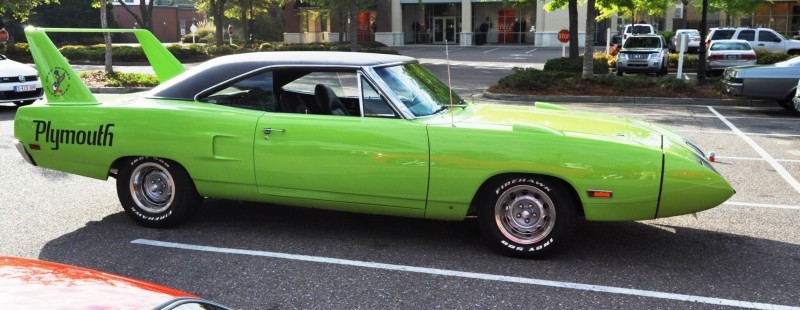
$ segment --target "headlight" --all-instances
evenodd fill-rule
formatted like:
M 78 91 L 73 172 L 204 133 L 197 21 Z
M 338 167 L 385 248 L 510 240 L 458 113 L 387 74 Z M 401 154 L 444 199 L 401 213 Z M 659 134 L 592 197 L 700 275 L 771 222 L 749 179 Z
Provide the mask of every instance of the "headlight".
M 658 59 L 659 57 L 659 53 L 651 53 L 649 56 L 650 59 Z
M 627 54 L 621 53 L 619 54 L 618 55 L 618 59 L 625 59 L 629 58 L 627 56 Z

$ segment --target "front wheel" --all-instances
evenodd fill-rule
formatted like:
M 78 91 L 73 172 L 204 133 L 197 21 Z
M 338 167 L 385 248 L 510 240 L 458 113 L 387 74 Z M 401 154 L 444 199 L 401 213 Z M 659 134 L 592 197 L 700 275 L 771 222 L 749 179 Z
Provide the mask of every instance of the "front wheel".
M 119 199 L 126 213 L 141 225 L 149 227 L 160 228 L 172 227 L 184 222 L 196 212 L 202 201 L 196 190 L 194 183 L 184 168 L 175 162 L 164 159 L 152 157 L 137 157 L 123 162 L 120 166 L 116 184 Z
M 566 244 L 574 229 L 577 205 L 560 181 L 546 177 L 517 176 L 501 178 L 483 193 L 478 210 L 480 227 L 485 237 L 492 247 L 506 255 L 525 258 L 542 258 L 552 254 L 555 249 Z

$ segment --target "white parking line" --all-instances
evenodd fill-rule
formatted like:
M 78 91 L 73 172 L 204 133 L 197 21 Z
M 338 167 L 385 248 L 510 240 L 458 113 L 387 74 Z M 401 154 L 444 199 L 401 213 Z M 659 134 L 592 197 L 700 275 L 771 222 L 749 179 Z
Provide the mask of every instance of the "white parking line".
M 528 54 L 538 50 L 538 48 L 534 48 L 536 49 L 533 49 L 524 53 Z
M 742 139 L 747 143 L 783 177 L 787 183 L 791 186 L 798 192 L 800 192 L 800 183 L 779 163 L 767 152 L 742 132 L 734 125 L 712 107 L 708 105 L 708 109 L 713 113 L 724 123 Z
M 800 210 L 800 206 L 794 205 L 784 205 L 766 204 L 754 203 L 740 202 L 732 201 L 728 201 L 723 203 L 723 205 L 742 206 L 750 207 L 771 208 L 781 209 Z
M 496 49 L 492 49 L 484 52 L 485 54 L 488 53 L 501 49 L 499 48 L 494 48 Z
M 795 307 L 780 305 L 689 295 L 679 294 L 606 286 L 546 280 L 487 274 L 401 265 L 389 264 L 323 257 L 238 249 L 205 246 L 140 239 L 130 242 L 137 244 L 186 250 L 276 258 L 308 262 L 339 265 L 405 272 L 493 281 L 544 286 L 559 288 L 646 297 L 728 306 L 756 309 L 800 309 L 800 307 Z
M 782 137 L 800 137 L 800 134 L 786 134 L 766 133 L 762 133 L 742 132 L 746 135 L 751 136 L 759 136 Z M 736 134 L 729 131 L 714 131 L 692 130 L 682 130 L 678 129 L 672 131 L 681 132 L 693 133 L 712 134 Z
M 738 157 L 720 156 L 716 156 L 717 159 L 721 159 L 742 160 L 759 161 L 763 161 L 766 160 L 762 158 L 742 157 Z M 799 163 L 800 163 L 800 160 L 780 159 L 776 159 L 776 161 L 780 162 Z

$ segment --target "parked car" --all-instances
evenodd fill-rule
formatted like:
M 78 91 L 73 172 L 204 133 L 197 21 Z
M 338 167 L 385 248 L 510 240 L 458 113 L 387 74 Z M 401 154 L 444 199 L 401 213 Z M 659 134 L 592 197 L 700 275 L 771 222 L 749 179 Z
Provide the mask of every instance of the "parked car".
M 185 292 L 146 282 L 104 272 L 68 265 L 38 260 L 16 257 L 0 256 L 0 309 L 162 309 L 187 310 L 191 309 L 226 310 L 226 307 Z
M 8 59 L 5 55 L 0 55 L 0 103 L 13 103 L 19 106 L 28 105 L 43 97 L 43 93 L 42 84 L 37 73 L 36 69 L 24 64 Z
M 625 43 L 617 56 L 616 71 L 617 75 L 621 76 L 625 73 L 654 73 L 658 75 L 665 75 L 668 71 L 668 58 L 669 53 L 665 43 L 663 37 L 659 35 L 637 35 L 629 38 Z
M 542 257 L 567 244 L 579 215 L 591 221 L 649 219 L 698 212 L 718 205 L 735 193 L 726 180 L 706 161 L 704 153 L 687 139 L 657 125 L 613 116 L 574 111 L 544 102 L 523 106 L 467 103 L 413 58 L 395 55 L 341 52 L 273 52 L 238 54 L 216 58 L 185 72 L 179 62 L 146 29 L 113 30 L 136 33 L 162 84 L 142 96 L 100 103 L 78 78 L 63 79 L 58 97 L 50 86 L 44 94 L 59 104 L 22 107 L 16 113 L 14 132 L 18 151 L 30 164 L 99 179 L 115 177 L 120 204 L 134 221 L 149 227 L 171 227 L 187 221 L 207 197 L 242 200 L 355 212 L 457 221 L 475 215 L 489 245 L 504 254 L 522 257 Z M 48 29 L 25 28 L 39 70 L 45 74 L 57 66 L 69 77 L 76 76 L 45 34 Z M 84 29 L 75 31 L 100 33 L 102 29 Z
M 699 31 L 695 29 L 678 29 L 672 38 L 671 43 L 669 47 L 671 52 L 679 52 L 678 47 L 680 44 L 681 35 L 687 35 L 687 39 L 686 46 L 681 49 L 685 52 L 693 53 L 698 51 L 700 43 L 701 37 Z
M 637 35 L 656 34 L 655 28 L 650 24 L 626 24 L 623 29 L 621 36 L 621 46 L 625 46 L 624 45 L 628 38 Z
M 728 93 L 733 95 L 759 99 L 769 99 L 776 100 L 780 106 L 788 110 L 794 110 L 792 99 L 796 91 L 798 79 L 800 79 L 800 57 L 795 57 L 788 60 L 769 65 L 734 67 L 725 70 L 723 76 L 723 82 Z
M 735 39 L 748 41 L 753 49 L 763 49 L 775 53 L 787 53 L 793 55 L 800 54 L 800 40 L 787 39 L 775 31 L 769 28 L 726 27 L 721 28 L 711 28 L 706 38 L 706 47 L 713 40 Z
M 751 65 L 755 65 L 757 60 L 757 55 L 748 42 L 743 40 L 714 40 L 708 47 L 708 51 L 706 54 L 706 68 L 709 73 L 716 72 L 721 73 L 725 68 L 736 66 Z

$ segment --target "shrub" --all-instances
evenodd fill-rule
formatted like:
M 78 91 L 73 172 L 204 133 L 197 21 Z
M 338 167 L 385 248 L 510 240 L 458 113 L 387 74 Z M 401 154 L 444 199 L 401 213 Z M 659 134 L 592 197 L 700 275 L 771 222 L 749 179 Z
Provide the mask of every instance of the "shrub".
M 672 41 L 671 41 L 674 35 L 674 32 L 672 31 L 665 31 L 660 33 L 660 35 L 664 38 L 664 42 L 668 43 L 666 44 L 671 44 Z
M 218 56 L 229 55 L 234 54 L 239 47 L 235 45 L 228 44 L 224 44 L 224 45 L 218 47 L 213 45 L 208 47 L 207 51 L 209 55 Z
M 757 58 L 757 64 L 772 64 L 786 60 L 794 57 L 785 53 L 773 53 L 768 51 L 764 49 L 757 49 L 755 50 Z
M 78 73 L 82 79 L 88 79 L 98 81 L 106 81 L 105 86 L 110 87 L 150 87 L 157 86 L 159 83 L 158 78 L 154 75 L 149 74 L 127 73 L 121 73 L 117 72 L 111 73 L 107 73 L 103 71 L 90 71 Z
M 583 56 L 580 56 L 579 60 L 572 60 L 568 58 L 557 58 L 548 60 L 544 66 L 544 71 L 555 71 L 577 73 L 583 73 Z M 593 71 L 597 74 L 607 74 L 609 70 L 608 62 L 606 58 L 600 58 L 594 57 Z
M 271 51 L 275 50 L 275 47 L 270 43 L 269 42 L 265 42 L 258 46 L 258 50 L 261 51 Z
M 693 68 L 697 68 L 698 62 L 698 57 L 693 55 L 684 54 L 683 60 L 683 69 Z M 670 68 L 677 68 L 679 61 L 679 53 L 669 53 L 668 66 Z

